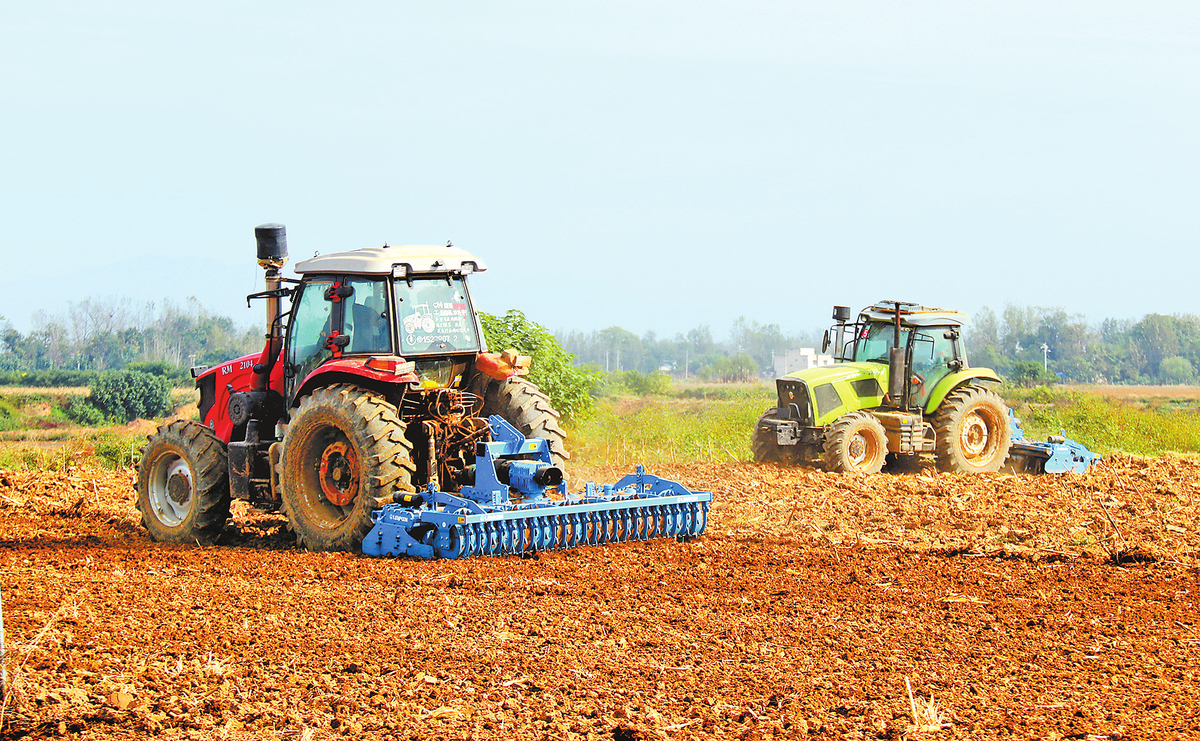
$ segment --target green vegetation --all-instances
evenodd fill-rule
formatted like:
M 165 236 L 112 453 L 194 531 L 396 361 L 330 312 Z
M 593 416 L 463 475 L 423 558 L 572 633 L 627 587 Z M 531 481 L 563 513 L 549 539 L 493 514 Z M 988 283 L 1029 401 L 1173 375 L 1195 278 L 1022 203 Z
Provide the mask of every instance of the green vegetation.
M 258 328 L 237 328 L 231 318 L 210 314 L 192 297 L 183 308 L 167 300 L 158 305 L 137 306 L 127 299 L 87 299 L 69 303 L 66 314 L 51 316 L 39 311 L 33 317 L 34 330 L 23 335 L 0 316 L 0 384 L 46 386 L 89 385 L 91 378 L 39 377 L 38 372 L 54 373 L 114 370 L 141 363 L 140 370 L 185 381 L 186 367 L 219 363 L 262 348 L 262 331 Z
M 986 307 L 976 313 L 967 338 L 972 365 L 991 367 L 1010 380 L 1029 386 L 1057 379 L 1082 383 L 1145 384 L 1195 384 L 1200 364 L 1200 316 L 1148 314 L 1139 321 L 1106 319 L 1096 326 L 1089 326 L 1083 316 L 1070 314 L 1061 308 L 1010 306 L 1005 308 L 1000 317 Z
M 977 312 L 967 335 L 971 365 L 993 368 L 1012 383 L 1028 387 L 1057 382 L 1128 384 L 1191 384 L 1200 381 L 1200 316 L 1148 314 L 1137 321 L 1110 318 L 1090 326 L 1084 317 L 1058 308 L 1008 306 L 998 315 L 987 307 Z M 777 324 L 762 325 L 739 317 L 725 341 L 715 339 L 707 325 L 665 339 L 649 331 L 643 337 L 616 326 L 593 332 L 570 332 L 562 335 L 563 348 L 577 356 L 580 363 L 604 371 L 669 372 L 675 380 L 694 378 L 716 382 L 739 382 L 772 375 L 774 356 L 798 347 L 821 347 L 820 332 L 788 334 Z
M 569 429 L 574 462 L 591 465 L 602 464 L 621 465 L 750 460 L 749 433 L 760 414 L 774 403 L 774 390 L 768 384 L 691 384 L 674 385 L 669 395 L 635 397 L 627 393 L 599 398 L 595 414 Z M 1030 389 L 1007 386 L 1000 389 L 1002 395 L 1015 410 L 1029 439 L 1042 440 L 1065 429 L 1067 436 L 1102 454 L 1122 453 L 1155 456 L 1173 453 L 1200 454 L 1200 399 L 1116 399 L 1060 387 L 1039 387 Z
M 750 459 L 750 431 L 765 407 L 772 405 L 774 390 L 764 383 L 730 387 L 735 393 L 707 398 L 695 394 L 696 386 L 688 387 L 689 395 L 604 398 L 599 401 L 595 413 L 569 430 L 574 463 L 624 465 L 709 461 L 742 461 Z
M 565 351 L 553 334 L 544 327 L 530 320 L 520 311 L 510 310 L 502 316 L 494 316 L 480 311 L 479 315 L 489 350 L 497 352 L 512 348 L 533 358 L 529 379 L 549 396 L 554 407 L 567 420 L 583 418 L 592 410 L 593 402 L 590 392 L 597 381 L 594 373 L 576 366 L 574 356 Z
M 586 366 L 607 372 L 637 371 L 646 374 L 662 371 L 668 372 L 677 378 L 695 377 L 706 381 L 733 383 L 752 381 L 763 370 L 770 371 L 774 364 L 773 355 L 793 348 L 819 344 L 819 334 L 786 334 L 777 323 L 762 325 L 739 317 L 733 324 L 728 343 L 715 342 L 709 326 L 702 326 L 670 338 L 658 338 L 655 332 L 648 332 L 642 337 L 616 326 L 593 332 L 570 332 L 563 337 L 562 344 Z
M 98 465 L 108 468 L 122 468 L 132 466 L 139 460 L 141 447 L 145 442 L 145 436 L 113 430 L 102 430 L 76 434 L 68 439 L 51 443 L 27 441 L 14 443 L 7 443 L 0 447 L 0 469 L 17 469 L 64 470 L 75 465 Z
M 1001 392 L 1020 420 L 1028 438 L 1038 440 L 1066 431 L 1066 436 L 1099 453 L 1121 452 L 1140 455 L 1161 455 L 1165 453 L 1200 453 L 1200 399 L 1115 399 L 1059 387 L 1040 387 L 1032 389 L 1003 388 Z
M 167 414 L 172 406 L 171 386 L 165 377 L 133 370 L 102 372 L 91 386 L 88 398 L 69 405 L 67 412 L 75 420 L 85 424 L 97 424 L 100 420 L 109 419 L 119 423 L 125 423 L 134 419 L 153 419 Z

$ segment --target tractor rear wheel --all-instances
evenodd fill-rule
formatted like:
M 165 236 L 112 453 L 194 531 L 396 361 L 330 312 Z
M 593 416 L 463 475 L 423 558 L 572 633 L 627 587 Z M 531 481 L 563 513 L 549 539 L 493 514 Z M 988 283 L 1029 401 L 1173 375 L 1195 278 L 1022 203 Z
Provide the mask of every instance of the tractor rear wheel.
M 230 512 L 230 496 L 227 455 L 223 442 L 208 428 L 198 422 L 177 420 L 161 426 L 148 440 L 142 451 L 142 459 L 138 467 L 136 507 L 142 513 L 142 522 L 153 541 L 210 545 L 222 531 Z
M 885 430 L 879 420 L 869 412 L 853 412 L 836 420 L 826 434 L 824 445 L 824 463 L 827 470 L 833 472 L 877 473 L 883 467 L 888 450 Z
M 549 397 L 526 378 L 515 376 L 499 382 L 479 372 L 470 384 L 470 391 L 483 399 L 483 406 L 479 416 L 486 418 L 494 414 L 502 417 L 529 438 L 542 438 L 549 442 L 553 463 L 561 468 L 570 455 L 565 448 L 566 434 L 560 423 L 560 415 L 551 405 Z
M 995 392 L 982 386 L 966 385 L 951 392 L 942 403 L 934 417 L 933 424 L 936 437 L 936 458 L 938 469 L 947 472 L 974 473 L 999 471 L 1008 458 L 1011 436 L 1006 405 Z
M 372 513 L 392 501 L 394 492 L 414 492 L 411 481 L 415 470 L 411 457 L 411 443 L 405 438 L 405 426 L 394 407 L 380 395 L 347 384 L 318 389 L 302 400 L 286 427 L 279 464 L 283 509 L 300 544 L 309 550 L 360 552 L 363 538 L 373 526 Z
M 768 428 L 764 430 L 763 421 L 776 415 L 777 408 L 770 408 L 759 417 L 752 432 L 751 447 L 753 455 L 753 460 L 757 463 L 777 463 L 791 465 L 798 463 L 798 457 L 794 446 L 780 446 L 774 431 Z

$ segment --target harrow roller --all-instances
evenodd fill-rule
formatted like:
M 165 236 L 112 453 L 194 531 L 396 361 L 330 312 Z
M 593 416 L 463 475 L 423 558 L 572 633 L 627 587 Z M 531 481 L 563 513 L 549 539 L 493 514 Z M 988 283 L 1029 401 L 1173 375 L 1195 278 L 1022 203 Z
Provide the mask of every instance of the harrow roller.
M 376 524 L 363 543 L 364 554 L 456 559 L 475 556 L 496 556 L 558 550 L 584 545 L 599 545 L 671 537 L 683 540 L 697 537 L 705 531 L 712 495 L 707 492 L 689 492 L 677 483 L 639 473 L 612 487 L 606 487 L 598 494 L 590 485 L 585 496 L 495 508 L 468 502 L 452 494 L 430 490 L 421 508 L 386 505 L 377 515 Z

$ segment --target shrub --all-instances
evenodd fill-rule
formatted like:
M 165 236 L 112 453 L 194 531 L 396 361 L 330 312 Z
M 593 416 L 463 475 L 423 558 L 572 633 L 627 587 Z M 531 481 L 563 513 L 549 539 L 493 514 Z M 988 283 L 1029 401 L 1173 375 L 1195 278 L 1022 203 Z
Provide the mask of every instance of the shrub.
M 659 370 L 648 374 L 634 370 L 606 373 L 598 372 L 594 386 L 594 394 L 601 398 L 615 397 L 626 395 L 647 396 L 651 395 L 666 396 L 672 393 L 671 377 Z
M 139 450 L 139 443 L 145 440 L 139 436 L 120 435 L 113 432 L 105 432 L 96 436 L 93 441 L 95 458 L 104 466 L 110 468 L 122 468 L 134 465 L 137 461 L 137 454 Z
M 544 327 L 530 320 L 521 311 L 509 309 L 502 317 L 480 312 L 480 319 L 489 349 L 495 351 L 514 348 L 523 354 L 532 356 L 533 360 L 529 379 L 550 397 L 552 404 L 566 419 L 581 418 L 591 411 L 593 402 L 589 392 L 596 383 L 596 375 L 573 365 L 575 356 L 563 349 L 557 339 Z
M 1027 387 L 1051 384 L 1057 382 L 1057 377 L 1052 373 L 1047 372 L 1043 364 L 1032 361 L 1016 361 L 1013 365 L 1008 377 L 1008 381 Z
M 129 363 L 123 370 L 144 372 L 156 376 L 166 378 L 174 387 L 184 387 L 192 385 L 192 379 L 187 369 L 175 366 L 165 361 L 141 361 Z
M 73 397 L 66 404 L 64 411 L 69 419 L 80 424 L 90 426 L 97 426 L 103 424 L 106 420 L 104 414 L 86 398 L 80 397 Z
M 121 423 L 140 418 L 156 418 L 164 415 L 171 410 L 171 384 L 164 378 L 137 371 L 124 370 L 101 373 L 91 387 L 91 391 L 86 401 L 106 417 Z

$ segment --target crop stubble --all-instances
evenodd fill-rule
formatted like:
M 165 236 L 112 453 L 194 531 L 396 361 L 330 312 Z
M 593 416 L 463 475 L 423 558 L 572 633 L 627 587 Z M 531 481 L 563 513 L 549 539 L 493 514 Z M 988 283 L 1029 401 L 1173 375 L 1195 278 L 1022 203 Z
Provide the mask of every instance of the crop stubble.
M 754 465 L 679 465 L 654 471 L 717 496 L 707 536 L 689 544 L 659 541 L 541 554 L 540 559 L 500 558 L 445 562 L 370 559 L 297 551 L 277 518 L 237 509 L 223 545 L 208 549 L 152 544 L 138 526 L 127 471 L 0 472 L 0 561 L 12 694 L 1 721 L 4 738 L 281 738 L 537 738 L 852 737 L 1185 738 L 1200 735 L 1195 703 L 1198 463 L 1180 460 L 1118 458 L 1085 477 L 886 475 L 858 477 Z M 575 470 L 574 480 L 615 480 L 623 471 Z M 931 699 L 941 713 L 922 712 Z

